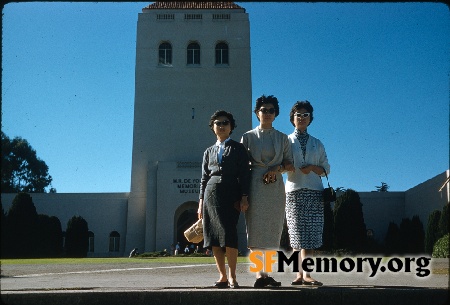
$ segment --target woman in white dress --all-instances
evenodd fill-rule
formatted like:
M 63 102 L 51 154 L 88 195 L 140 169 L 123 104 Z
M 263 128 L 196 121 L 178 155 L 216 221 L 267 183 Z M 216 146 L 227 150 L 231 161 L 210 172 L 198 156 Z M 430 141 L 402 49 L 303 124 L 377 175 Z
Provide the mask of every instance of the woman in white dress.
M 276 97 L 264 95 L 257 99 L 254 111 L 260 123 L 258 127 L 245 133 L 240 140 L 248 151 L 251 167 L 251 176 L 250 189 L 248 198 L 249 206 L 245 214 L 248 243 L 249 251 L 279 250 L 285 215 L 285 193 L 284 184 L 281 172 L 293 170 L 291 148 L 287 135 L 273 128 L 272 124 L 279 112 L 279 105 Z M 279 286 L 282 284 L 276 281 L 265 272 L 257 272 L 254 287 L 259 288 L 267 286 Z

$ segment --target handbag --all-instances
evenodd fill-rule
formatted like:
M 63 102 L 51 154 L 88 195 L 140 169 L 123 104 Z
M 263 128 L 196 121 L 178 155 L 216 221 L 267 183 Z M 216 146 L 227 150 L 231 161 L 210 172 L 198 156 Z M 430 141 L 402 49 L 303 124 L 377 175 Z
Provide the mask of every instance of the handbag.
M 203 226 L 202 219 L 199 219 L 191 226 L 186 230 L 184 231 L 184 235 L 186 238 L 188 242 L 197 243 L 201 242 L 203 239 Z
M 325 176 L 327 180 L 328 187 L 323 190 L 323 196 L 324 202 L 332 202 L 336 201 L 336 193 L 335 191 L 330 185 L 326 171 L 324 169 Z

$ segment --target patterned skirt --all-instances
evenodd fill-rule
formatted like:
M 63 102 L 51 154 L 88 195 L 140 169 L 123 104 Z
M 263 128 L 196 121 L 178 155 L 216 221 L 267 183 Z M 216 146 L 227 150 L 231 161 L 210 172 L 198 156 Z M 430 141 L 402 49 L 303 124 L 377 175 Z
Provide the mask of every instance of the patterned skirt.
M 291 247 L 295 249 L 318 249 L 322 244 L 322 240 L 324 220 L 324 205 L 322 191 L 303 189 L 302 189 L 286 193 L 286 216 L 289 236 Z

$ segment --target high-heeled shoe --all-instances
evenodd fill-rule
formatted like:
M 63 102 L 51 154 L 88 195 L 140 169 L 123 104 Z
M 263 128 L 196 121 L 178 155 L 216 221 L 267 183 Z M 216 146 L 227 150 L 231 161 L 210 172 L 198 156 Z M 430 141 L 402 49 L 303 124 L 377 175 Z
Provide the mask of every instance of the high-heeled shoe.
M 218 288 L 228 288 L 229 286 L 229 282 L 228 280 L 225 282 L 215 282 L 213 286 L 213 287 Z

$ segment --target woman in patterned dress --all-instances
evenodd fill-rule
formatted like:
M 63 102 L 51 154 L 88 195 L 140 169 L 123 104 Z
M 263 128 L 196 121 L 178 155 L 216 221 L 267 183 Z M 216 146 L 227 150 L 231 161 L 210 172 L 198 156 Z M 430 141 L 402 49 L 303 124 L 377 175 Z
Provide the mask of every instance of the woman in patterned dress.
M 325 173 L 329 174 L 330 168 L 324 146 L 320 140 L 308 134 L 307 128 L 313 120 L 313 106 L 307 101 L 301 101 L 294 104 L 290 113 L 290 120 L 295 129 L 293 133 L 288 136 L 291 146 L 294 161 L 295 171 L 287 173 L 286 190 L 286 215 L 290 244 L 295 251 L 300 251 L 299 266 L 299 271 L 296 278 L 290 285 L 310 285 L 321 286 L 322 283 L 312 278 L 309 273 L 303 270 L 301 266 L 304 259 L 313 255 L 315 249 L 319 248 L 322 244 L 322 237 L 324 218 L 323 186 L 321 178 Z
M 279 249 L 281 236 L 284 223 L 285 203 L 285 195 L 284 184 L 281 173 L 287 170 L 293 170 L 291 148 L 287 136 L 273 128 L 272 124 L 279 112 L 279 105 L 276 97 L 264 95 L 257 99 L 254 111 L 260 123 L 258 127 L 245 133 L 242 137 L 241 141 L 247 150 L 251 165 L 251 174 L 250 193 L 248 198 L 249 208 L 245 214 L 247 233 L 247 245 L 250 251 L 275 250 Z M 280 286 L 282 283 L 276 281 L 265 272 L 257 272 L 254 287 L 259 288 L 269 286 Z
M 238 238 L 237 227 L 240 211 L 246 212 L 248 206 L 247 197 L 248 193 L 250 174 L 248 155 L 242 144 L 231 139 L 230 135 L 235 127 L 235 121 L 232 114 L 221 110 L 215 112 L 211 117 L 209 125 L 216 136 L 217 142 L 206 150 L 203 155 L 202 174 L 199 199 L 198 217 L 203 220 L 204 248 L 212 249 L 219 275 L 219 280 L 213 286 L 219 288 L 238 288 L 239 286 L 236 280 L 236 270 L 238 251 Z M 228 262 L 229 276 L 227 277 L 225 262 L 225 256 Z

